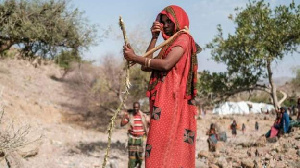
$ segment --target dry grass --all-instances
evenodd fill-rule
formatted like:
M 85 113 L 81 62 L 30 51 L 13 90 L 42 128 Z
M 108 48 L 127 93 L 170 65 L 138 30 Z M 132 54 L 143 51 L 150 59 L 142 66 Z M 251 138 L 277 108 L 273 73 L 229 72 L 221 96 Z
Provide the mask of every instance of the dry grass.
M 4 115 L 4 110 L 2 106 L 1 109 L 0 116 L 1 114 L 0 123 L 0 153 L 6 153 L 14 151 L 20 148 L 33 143 L 36 143 L 42 139 L 42 135 L 39 136 L 35 138 L 32 137 L 32 133 L 36 130 L 32 128 L 30 124 L 26 124 L 19 126 L 15 127 L 17 125 L 14 120 L 6 120 L 5 122 L 2 120 Z

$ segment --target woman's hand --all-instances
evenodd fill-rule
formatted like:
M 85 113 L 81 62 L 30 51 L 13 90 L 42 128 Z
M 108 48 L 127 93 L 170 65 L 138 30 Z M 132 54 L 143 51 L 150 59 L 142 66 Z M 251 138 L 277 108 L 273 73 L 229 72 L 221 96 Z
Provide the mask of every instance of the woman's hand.
M 158 38 L 159 35 L 162 29 L 162 26 L 160 22 L 156 21 L 155 21 L 150 29 L 152 34 L 152 38 Z
M 137 56 L 136 55 L 134 51 L 131 47 L 130 44 L 127 44 L 127 46 L 125 45 L 123 46 L 123 50 L 124 58 L 128 61 L 133 61 L 136 59 L 133 59 Z

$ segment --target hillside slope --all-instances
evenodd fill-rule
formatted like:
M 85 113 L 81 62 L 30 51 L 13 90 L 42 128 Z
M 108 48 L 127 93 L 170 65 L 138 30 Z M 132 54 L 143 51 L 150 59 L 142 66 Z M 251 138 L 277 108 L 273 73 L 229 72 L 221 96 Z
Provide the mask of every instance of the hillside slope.
M 88 130 L 80 126 L 68 123 L 68 118 L 76 116 L 75 112 L 70 110 L 72 106 L 76 107 L 80 102 L 65 90 L 64 83 L 57 80 L 53 80 L 53 76 L 60 78 L 63 72 L 54 64 L 43 65 L 35 68 L 28 61 L 20 60 L 0 60 L 0 80 L 1 102 L 4 106 L 4 116 L 3 121 L 5 122 L 14 120 L 14 126 L 19 129 L 22 125 L 31 124 L 31 132 L 27 137 L 30 139 L 34 139 L 43 134 L 42 140 L 37 143 L 32 144 L 20 150 L 26 152 L 34 149 L 38 149 L 38 155 L 22 160 L 25 167 L 32 168 L 56 168 L 79 167 L 77 168 L 100 166 L 103 160 L 99 158 L 103 154 L 103 150 L 106 146 L 107 137 L 105 133 L 96 131 L 92 129 Z M 124 143 L 126 134 L 121 130 L 116 130 L 116 136 L 124 140 L 122 143 Z M 112 148 L 117 150 L 122 149 L 122 153 L 126 151 L 125 148 L 117 144 Z M 115 157 L 120 159 L 126 159 L 125 154 L 120 155 L 118 152 Z M 0 167 L 4 167 L 5 161 L 1 159 Z M 113 142 L 116 142 L 116 138 L 113 137 Z M 119 136 L 118 131 L 122 133 Z M 68 107 L 64 106 L 68 103 Z
M 96 128 L 89 127 L 89 129 L 81 124 L 81 115 L 78 115 L 79 107 L 81 98 L 75 96 L 76 88 L 65 87 L 66 83 L 59 80 L 63 74 L 62 70 L 54 64 L 49 63 L 35 68 L 29 63 L 23 60 L 0 60 L 0 99 L 4 107 L 5 114 L 1 124 L 8 123 L 13 120 L 16 128 L 20 127 L 25 124 L 31 124 L 31 132 L 27 137 L 33 139 L 42 135 L 42 139 L 37 143 L 31 144 L 19 150 L 25 152 L 37 149 L 38 151 L 37 155 L 21 159 L 20 160 L 25 168 L 91 168 L 101 167 L 102 162 L 107 143 L 107 134 Z M 262 164 L 292 167 L 299 165 L 300 161 L 300 130 L 296 128 L 295 132 L 280 139 L 275 143 L 268 143 L 262 146 L 257 146 L 253 145 L 260 136 L 269 130 L 276 116 L 263 114 L 253 115 L 217 116 L 208 112 L 206 116 L 200 115 L 197 121 L 198 125 L 198 129 L 196 141 L 197 155 L 200 151 L 200 156 L 196 161 L 196 168 L 205 168 L 211 165 L 216 166 L 231 167 L 240 166 L 246 160 L 250 165 L 255 162 Z M 112 138 L 112 149 L 110 155 L 110 164 L 118 168 L 123 168 L 127 167 L 127 154 L 125 146 L 127 137 L 126 132 L 126 128 L 119 128 L 118 123 Z M 228 140 L 218 153 L 208 153 L 207 138 L 205 134 L 211 123 L 216 123 L 221 131 L 227 132 Z M 239 129 L 237 138 L 231 136 L 229 126 L 233 119 L 237 120 L 239 125 L 246 123 L 246 131 L 244 136 Z M 256 120 L 260 123 L 260 127 L 259 131 L 254 131 L 254 124 Z M 0 155 L 0 167 L 7 168 L 5 161 Z M 252 153 L 257 150 L 259 151 L 259 158 Z M 104 131 L 106 125 L 102 126 Z

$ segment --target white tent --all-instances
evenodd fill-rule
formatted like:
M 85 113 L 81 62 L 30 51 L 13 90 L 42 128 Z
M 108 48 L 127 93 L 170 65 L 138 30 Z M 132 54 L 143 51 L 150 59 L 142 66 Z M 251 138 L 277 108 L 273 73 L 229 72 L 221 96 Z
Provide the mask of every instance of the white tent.
M 242 114 L 257 113 L 266 112 L 267 110 L 270 111 L 275 108 L 274 107 L 274 106 L 269 104 L 261 103 L 255 103 L 247 101 L 243 101 L 239 102 L 226 102 L 215 106 L 212 112 L 214 114 L 219 114 L 223 115 L 230 114 Z

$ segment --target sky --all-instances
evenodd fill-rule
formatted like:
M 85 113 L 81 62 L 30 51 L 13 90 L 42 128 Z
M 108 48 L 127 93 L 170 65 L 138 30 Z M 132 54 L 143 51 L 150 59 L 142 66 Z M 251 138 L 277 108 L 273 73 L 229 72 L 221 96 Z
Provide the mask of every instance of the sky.
M 84 59 L 93 60 L 100 63 L 104 56 L 113 55 L 122 58 L 121 50 L 124 43 L 121 38 L 122 34 L 118 24 L 119 16 L 123 18 L 127 32 L 134 34 L 137 30 L 143 33 L 143 35 L 139 37 L 146 41 L 150 41 L 151 34 L 149 30 L 158 13 L 165 7 L 171 5 L 177 5 L 183 8 L 188 13 L 190 24 L 190 33 L 198 44 L 203 48 L 206 44 L 210 42 L 217 33 L 216 25 L 221 24 L 224 32 L 224 37 L 227 37 L 228 33 L 233 34 L 235 30 L 235 26 L 232 21 L 228 19 L 229 14 L 234 14 L 234 9 L 237 7 L 245 7 L 249 0 L 150 0 L 86 0 L 71 0 L 70 5 L 84 12 L 83 16 L 87 18 L 91 24 L 96 24 L 98 28 L 97 46 L 93 46 L 87 51 L 83 52 Z M 290 77 L 294 77 L 295 75 L 292 70 L 294 68 L 300 66 L 300 54 L 294 53 L 293 55 L 289 54 L 283 59 L 273 64 L 274 73 L 274 77 L 280 77 L 285 76 Z M 222 64 L 218 64 L 211 60 L 211 55 L 210 50 L 203 50 L 198 56 L 198 60 L 199 66 L 198 71 L 208 70 L 214 72 L 226 71 L 226 66 Z M 271 7 L 277 6 L 283 4 L 288 4 L 292 2 L 292 0 L 264 0 L 270 3 Z M 104 36 L 106 30 L 111 30 L 108 36 Z M 297 6 L 300 2 L 300 0 L 294 0 Z

